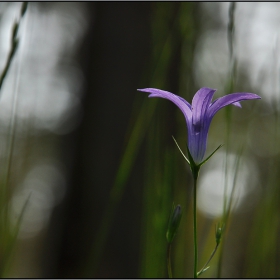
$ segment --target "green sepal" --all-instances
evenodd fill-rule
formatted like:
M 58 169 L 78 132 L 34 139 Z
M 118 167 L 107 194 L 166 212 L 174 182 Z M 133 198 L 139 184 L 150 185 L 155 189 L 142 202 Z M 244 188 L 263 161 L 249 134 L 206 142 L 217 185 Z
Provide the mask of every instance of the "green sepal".
M 167 230 L 166 235 L 167 241 L 168 243 L 172 243 L 172 242 L 180 224 L 182 214 L 181 207 L 179 204 L 175 207 L 174 202 L 173 204 L 170 216 Z
M 195 179 L 196 178 L 197 180 L 199 170 L 200 168 L 200 166 L 196 165 L 196 164 L 193 159 L 189 151 L 188 147 L 187 145 L 187 149 L 189 160 L 182 151 L 180 147 L 174 137 L 172 136 L 173 139 L 179 150 L 183 156 L 184 158 L 190 166 L 192 173 Z
M 223 146 L 222 144 L 217 147 L 205 160 L 198 164 L 195 163 L 189 150 L 188 145 L 187 146 L 188 159 L 186 156 L 182 151 L 180 147 L 174 137 L 172 136 L 173 139 L 180 152 L 183 156 L 184 158 L 190 166 L 192 173 L 195 179 L 199 178 L 198 177 L 200 167 L 210 159 L 217 151 L 217 150 Z
M 198 166 L 194 161 L 187 145 L 187 150 L 189 158 L 191 171 L 192 171 L 193 177 L 196 180 L 198 178 L 200 167 L 202 165 L 198 164 Z
M 222 144 L 218 146 L 205 160 L 198 164 L 195 163 L 189 150 L 188 146 L 187 145 L 187 150 L 189 158 L 190 165 L 191 169 L 194 179 L 197 179 L 198 177 L 199 171 L 201 166 L 209 160 L 219 148 L 223 146 Z
M 174 137 L 172 136 L 173 139 L 179 150 L 183 156 L 185 160 L 186 160 L 189 165 L 190 165 L 190 161 L 189 160 L 182 151 Z
M 223 146 L 223 144 L 222 144 L 218 146 L 206 159 L 199 164 L 199 166 L 201 166 L 209 160 L 214 154 L 217 150 Z

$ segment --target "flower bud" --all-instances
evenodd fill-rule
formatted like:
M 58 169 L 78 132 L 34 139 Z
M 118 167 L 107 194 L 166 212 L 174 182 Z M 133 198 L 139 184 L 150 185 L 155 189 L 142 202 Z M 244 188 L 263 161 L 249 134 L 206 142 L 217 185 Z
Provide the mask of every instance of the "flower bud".
M 218 227 L 217 225 L 215 234 L 216 240 L 216 244 L 219 245 L 222 235 L 224 226 L 223 228 L 223 225 L 221 228 L 218 222 Z
M 173 205 L 173 210 L 170 216 L 169 221 L 168 228 L 166 233 L 166 237 L 169 244 L 170 243 L 172 242 L 175 235 L 179 226 L 181 219 L 182 213 L 180 204 L 175 207 Z

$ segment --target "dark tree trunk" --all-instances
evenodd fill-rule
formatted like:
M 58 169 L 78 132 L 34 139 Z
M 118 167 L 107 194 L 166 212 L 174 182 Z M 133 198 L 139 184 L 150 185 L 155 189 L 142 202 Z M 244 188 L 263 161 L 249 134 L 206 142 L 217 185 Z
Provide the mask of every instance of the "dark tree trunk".
M 75 155 L 69 180 L 69 189 L 64 209 L 64 221 L 62 225 L 61 240 L 62 245 L 58 249 L 58 258 L 54 275 L 47 275 L 53 277 L 137 277 L 139 250 L 139 243 L 137 239 L 137 228 L 132 228 L 129 221 L 133 218 L 139 221 L 140 217 L 140 183 L 130 186 L 136 182 L 129 182 L 120 206 L 115 214 L 114 223 L 107 242 L 101 267 L 97 275 L 83 275 L 83 269 L 86 262 L 107 201 L 109 192 L 113 184 L 117 169 L 124 149 L 123 145 L 125 136 L 132 110 L 132 105 L 139 86 L 139 82 L 148 61 L 150 40 L 150 3 L 133 2 L 129 3 L 124 2 L 118 3 L 86 2 L 87 7 L 92 15 L 90 25 L 80 52 L 81 66 L 85 76 L 84 101 L 84 113 L 81 125 L 75 133 L 68 135 L 65 142 L 69 141 L 74 144 L 70 145 Z M 131 239 L 136 233 L 136 239 Z

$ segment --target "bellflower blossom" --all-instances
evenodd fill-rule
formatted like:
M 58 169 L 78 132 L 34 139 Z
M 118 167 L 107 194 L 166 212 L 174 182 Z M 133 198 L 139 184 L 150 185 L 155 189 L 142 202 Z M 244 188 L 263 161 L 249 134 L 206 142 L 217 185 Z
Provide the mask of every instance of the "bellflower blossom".
M 196 165 L 200 164 L 203 160 L 206 150 L 208 133 L 211 121 L 215 114 L 222 108 L 231 104 L 241 108 L 240 101 L 247 100 L 258 99 L 262 98 L 255 94 L 243 92 L 229 94 L 219 98 L 211 103 L 214 94 L 216 90 L 211 88 L 203 87 L 197 91 L 192 100 L 192 104 L 189 104 L 185 99 L 170 92 L 158 89 L 152 88 L 138 89 L 138 91 L 147 92 L 151 94 L 147 97 L 158 97 L 170 100 L 172 102 L 177 105 L 184 115 L 187 124 L 188 138 L 188 149 Z

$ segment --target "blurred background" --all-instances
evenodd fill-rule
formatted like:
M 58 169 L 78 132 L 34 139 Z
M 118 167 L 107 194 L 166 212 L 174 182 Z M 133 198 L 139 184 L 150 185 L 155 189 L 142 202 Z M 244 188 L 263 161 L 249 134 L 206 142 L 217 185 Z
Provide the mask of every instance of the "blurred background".
M 162 99 L 148 99 L 145 93 L 137 92 L 137 88 L 153 87 L 170 91 L 183 97 L 190 102 L 196 91 L 203 86 L 217 89 L 215 98 L 234 92 L 254 92 L 263 99 L 242 103 L 242 110 L 233 106 L 222 109 L 214 118 L 209 133 L 207 155 L 221 144 L 225 144 L 202 169 L 198 183 L 198 229 L 199 269 L 206 262 L 215 246 L 215 225 L 222 220 L 225 200 L 230 202 L 231 210 L 223 237 L 224 242 L 211 262 L 210 269 L 200 277 L 246 278 L 280 277 L 280 176 L 280 131 L 279 127 L 280 93 L 279 59 L 280 3 L 274 2 L 241 3 L 219 2 L 30 2 L 19 26 L 19 46 L 1 90 L 0 103 L 0 158 L 1 216 L 0 267 L 1 277 L 40 278 L 167 278 L 166 257 L 167 244 L 165 236 L 172 203 L 181 204 L 183 212 L 181 224 L 172 246 L 173 277 L 193 277 L 192 180 L 190 171 L 172 138 L 172 134 L 185 152 L 187 136 L 185 120 L 179 109 L 170 102 Z M 21 2 L 0 2 L 0 70 L 4 67 L 11 45 L 12 25 L 20 14 Z M 20 218 L 21 223 L 16 239 L 10 237 Z

